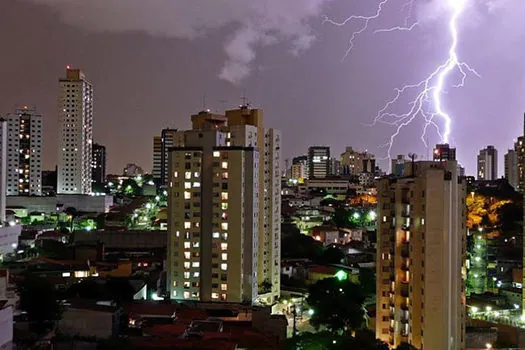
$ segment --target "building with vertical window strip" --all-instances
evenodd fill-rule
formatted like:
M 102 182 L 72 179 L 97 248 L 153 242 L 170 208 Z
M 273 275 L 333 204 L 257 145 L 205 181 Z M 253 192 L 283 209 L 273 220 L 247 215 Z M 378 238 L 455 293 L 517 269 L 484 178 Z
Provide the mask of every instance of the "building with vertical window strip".
M 377 306 L 376 337 L 394 347 L 404 342 L 414 345 L 416 349 L 455 350 L 465 349 L 465 344 L 466 216 L 466 184 L 458 174 L 456 160 L 439 162 L 435 161 L 406 162 L 405 176 L 382 178 L 378 184 L 378 235 L 376 275 L 377 282 L 376 299 Z
M 58 155 L 57 188 L 57 194 L 90 194 L 92 190 L 92 142 L 93 120 L 93 86 L 86 78 L 83 72 L 78 69 L 72 69 L 68 66 L 66 70 L 66 77 L 60 79 L 58 121 Z
M 7 138 L 6 160 L 7 164 L 7 183 L 6 194 L 9 196 L 38 196 L 42 195 L 42 157 L 43 129 L 42 116 L 37 114 L 35 110 L 25 106 L 6 117 L 7 124 L 5 128 L 0 128 L 0 133 L 5 134 Z
M 273 129 L 262 129 L 262 111 L 243 106 L 237 110 L 227 111 L 225 116 L 204 112 L 192 116 L 193 130 L 184 131 L 184 145 L 172 148 L 169 160 L 169 214 L 168 281 L 171 298 L 210 301 L 253 302 L 258 298 L 268 302 L 274 301 L 280 293 L 280 133 Z

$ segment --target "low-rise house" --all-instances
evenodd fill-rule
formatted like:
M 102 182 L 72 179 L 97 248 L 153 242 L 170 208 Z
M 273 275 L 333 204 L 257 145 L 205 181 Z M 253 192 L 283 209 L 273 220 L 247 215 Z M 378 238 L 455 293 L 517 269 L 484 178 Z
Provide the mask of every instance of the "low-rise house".
M 94 337 L 98 339 L 104 339 L 118 335 L 122 314 L 122 309 L 109 303 L 85 301 L 86 300 L 74 300 L 66 303 L 61 319 L 58 323 L 58 328 L 61 334 L 68 336 Z

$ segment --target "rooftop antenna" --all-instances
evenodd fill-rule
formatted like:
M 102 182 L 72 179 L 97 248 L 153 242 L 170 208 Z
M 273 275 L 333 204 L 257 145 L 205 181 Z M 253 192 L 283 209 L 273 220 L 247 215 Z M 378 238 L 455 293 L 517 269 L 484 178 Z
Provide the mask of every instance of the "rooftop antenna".
M 243 89 L 243 94 L 241 98 L 242 100 L 242 106 L 244 107 L 248 107 L 248 104 L 246 94 L 246 89 Z
M 203 111 L 207 111 L 206 100 L 206 94 L 203 94 L 202 101 L 202 103 Z
M 409 153 L 408 156 L 411 160 L 411 168 L 412 166 L 411 172 L 412 172 L 411 176 L 415 177 L 415 160 L 416 160 L 418 156 L 414 153 Z

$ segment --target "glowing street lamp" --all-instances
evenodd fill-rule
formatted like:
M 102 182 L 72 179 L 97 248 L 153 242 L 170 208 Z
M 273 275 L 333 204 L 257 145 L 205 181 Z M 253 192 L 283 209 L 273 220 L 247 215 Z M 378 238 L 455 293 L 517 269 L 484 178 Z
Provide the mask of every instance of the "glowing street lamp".
M 334 276 L 340 281 L 346 280 L 348 278 L 348 274 L 343 270 L 339 270 Z

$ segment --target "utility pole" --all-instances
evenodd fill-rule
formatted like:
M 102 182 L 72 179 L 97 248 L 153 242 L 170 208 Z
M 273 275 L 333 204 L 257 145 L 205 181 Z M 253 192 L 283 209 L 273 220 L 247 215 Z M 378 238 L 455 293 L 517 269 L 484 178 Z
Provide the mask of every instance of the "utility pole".
M 297 334 L 297 329 L 296 320 L 297 316 L 296 307 L 294 303 L 292 311 L 293 319 L 293 326 L 292 337 L 295 337 Z

